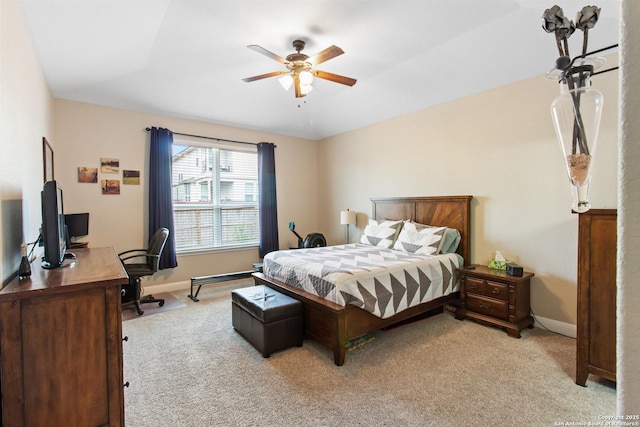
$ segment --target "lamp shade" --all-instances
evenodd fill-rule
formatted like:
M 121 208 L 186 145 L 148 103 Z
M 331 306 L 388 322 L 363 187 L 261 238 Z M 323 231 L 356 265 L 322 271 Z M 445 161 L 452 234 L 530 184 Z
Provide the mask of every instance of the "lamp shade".
M 305 85 L 311 85 L 311 84 L 313 80 L 313 76 L 311 72 L 307 71 L 303 71 L 299 73 L 300 84 Z
M 341 211 L 340 216 L 340 224 L 343 225 L 347 225 L 356 224 L 356 212 L 354 211 L 347 210 L 345 211 Z
M 293 83 L 293 79 L 290 74 L 286 74 L 280 78 L 279 81 L 284 90 L 287 91 L 289 90 Z

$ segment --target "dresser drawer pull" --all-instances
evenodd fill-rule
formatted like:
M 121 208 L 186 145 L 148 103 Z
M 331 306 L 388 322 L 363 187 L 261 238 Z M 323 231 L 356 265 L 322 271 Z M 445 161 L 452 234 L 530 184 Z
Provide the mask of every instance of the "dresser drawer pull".
M 472 283 L 471 285 L 470 283 L 470 288 L 473 289 L 477 289 L 478 287 L 478 285 L 474 283 Z
M 129 381 L 128 381 L 123 384 L 123 388 L 128 388 L 130 385 Z
M 491 306 L 490 304 L 484 304 L 480 303 L 479 306 L 481 308 L 486 310 L 490 310 Z
M 499 294 L 501 292 L 499 288 L 493 288 L 492 293 L 495 294 Z

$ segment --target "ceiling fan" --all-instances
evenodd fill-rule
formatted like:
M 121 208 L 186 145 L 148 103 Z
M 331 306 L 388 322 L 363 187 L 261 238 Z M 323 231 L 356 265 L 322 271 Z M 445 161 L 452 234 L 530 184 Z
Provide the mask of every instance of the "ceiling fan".
M 283 75 L 279 80 L 284 89 L 287 90 L 293 85 L 295 89 L 295 97 L 300 98 L 305 96 L 314 89 L 311 84 L 314 77 L 350 86 L 353 86 L 357 80 L 352 78 L 324 71 L 313 69 L 313 67 L 344 53 L 342 49 L 334 45 L 331 46 L 311 57 L 301 52 L 305 46 L 305 42 L 301 40 L 294 40 L 292 44 L 296 52 L 288 55 L 284 58 L 258 45 L 250 45 L 246 47 L 274 59 L 286 66 L 286 70 L 276 71 L 242 79 L 245 83 L 267 78 Z

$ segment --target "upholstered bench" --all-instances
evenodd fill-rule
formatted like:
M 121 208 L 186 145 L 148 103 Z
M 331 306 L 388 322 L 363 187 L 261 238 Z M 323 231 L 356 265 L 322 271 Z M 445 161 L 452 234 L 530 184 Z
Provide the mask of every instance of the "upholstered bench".
M 232 290 L 232 326 L 266 358 L 273 352 L 285 349 L 294 346 L 302 347 L 303 335 L 303 326 L 302 305 L 300 301 L 283 294 L 263 285 Z

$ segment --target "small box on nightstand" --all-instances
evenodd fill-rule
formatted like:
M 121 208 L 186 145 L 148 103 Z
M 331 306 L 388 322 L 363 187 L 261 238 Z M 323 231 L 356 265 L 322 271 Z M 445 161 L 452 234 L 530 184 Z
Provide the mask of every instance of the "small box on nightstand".
M 523 267 L 517 264 L 513 263 L 507 263 L 506 266 L 506 273 L 511 276 L 523 277 Z

